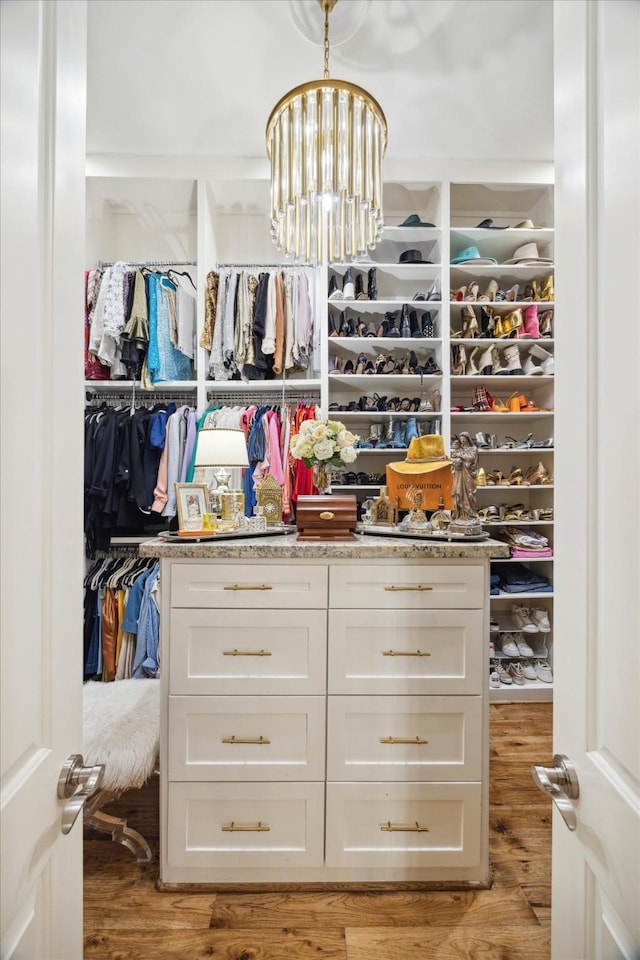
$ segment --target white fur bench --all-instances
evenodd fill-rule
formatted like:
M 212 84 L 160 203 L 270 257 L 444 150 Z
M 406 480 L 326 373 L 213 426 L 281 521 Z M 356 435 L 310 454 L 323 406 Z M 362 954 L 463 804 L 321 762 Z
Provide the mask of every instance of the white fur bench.
M 157 767 L 159 751 L 160 715 L 160 681 L 156 679 L 128 679 L 105 683 L 89 681 L 83 685 L 83 756 L 86 765 L 104 764 L 105 768 L 101 788 L 87 800 L 84 809 L 84 824 L 112 836 L 113 840 L 127 846 L 140 862 L 151 860 L 151 849 L 142 835 L 128 826 L 126 820 L 104 814 L 100 808 L 116 799 L 126 790 L 142 787 Z

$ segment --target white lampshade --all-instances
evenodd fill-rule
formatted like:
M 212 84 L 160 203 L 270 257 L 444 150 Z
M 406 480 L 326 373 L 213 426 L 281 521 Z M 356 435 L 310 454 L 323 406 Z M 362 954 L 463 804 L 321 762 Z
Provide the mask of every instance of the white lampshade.
M 249 466 L 246 441 L 242 430 L 221 428 L 206 428 L 198 432 L 195 462 L 195 467 L 211 467 L 216 466 L 239 467 L 245 467 Z

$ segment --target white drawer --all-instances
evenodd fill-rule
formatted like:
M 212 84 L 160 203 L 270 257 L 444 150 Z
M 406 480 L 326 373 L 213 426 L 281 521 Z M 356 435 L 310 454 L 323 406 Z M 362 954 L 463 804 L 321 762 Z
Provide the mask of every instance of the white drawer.
M 481 779 L 482 763 L 482 702 L 480 697 L 331 696 L 328 703 L 327 746 L 327 779 L 340 781 L 377 780 L 412 781 L 473 781 Z
M 483 657 L 483 612 L 479 610 L 438 610 L 424 611 L 367 609 L 363 610 L 333 610 L 329 612 L 328 688 L 330 693 L 361 694 L 481 694 L 485 683 L 485 665 Z
M 330 596 L 329 607 L 336 608 L 395 609 L 482 608 L 484 603 L 485 578 L 484 567 L 480 564 L 461 563 L 448 565 L 436 562 L 431 563 L 406 560 L 383 560 L 363 562 L 359 564 L 331 565 L 329 570 Z
M 477 783 L 451 784 L 327 783 L 327 801 L 326 867 L 379 867 L 466 867 L 480 864 L 481 816 L 481 785 Z
M 169 689 L 172 694 L 324 694 L 326 685 L 326 612 L 322 610 L 220 610 L 172 609 L 170 615 Z
M 323 861 L 324 783 L 206 783 L 170 782 L 169 787 L 167 835 L 167 856 L 169 867 L 272 867 L 321 866 Z
M 246 781 L 271 780 L 324 780 L 325 720 L 325 697 L 169 697 L 169 780 L 229 780 Z
M 171 565 L 171 607 L 222 608 L 291 608 L 295 610 L 303 608 L 325 608 L 327 603 L 327 567 L 300 563 L 281 565 L 274 564 L 236 561 L 230 561 L 223 563 L 188 563 Z

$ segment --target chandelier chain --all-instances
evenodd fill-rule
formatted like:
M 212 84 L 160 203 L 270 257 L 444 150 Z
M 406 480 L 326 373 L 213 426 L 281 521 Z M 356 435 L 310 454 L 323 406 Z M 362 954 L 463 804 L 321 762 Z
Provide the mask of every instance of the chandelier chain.
M 329 66 L 329 17 L 330 7 L 328 3 L 323 3 L 324 15 L 324 78 L 327 79 L 330 77 Z

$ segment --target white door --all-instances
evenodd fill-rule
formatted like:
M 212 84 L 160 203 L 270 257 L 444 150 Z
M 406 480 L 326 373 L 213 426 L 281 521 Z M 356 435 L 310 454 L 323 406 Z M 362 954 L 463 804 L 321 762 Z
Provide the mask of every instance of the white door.
M 638 368 L 640 361 L 640 310 L 638 306 L 640 263 L 640 5 L 637 0 L 562 0 L 555 4 L 556 196 L 557 326 L 556 450 L 557 536 L 555 623 L 558 639 L 554 653 L 554 753 L 567 755 L 576 767 L 580 794 L 573 804 L 577 828 L 571 833 L 555 809 L 553 826 L 552 955 L 555 960 L 581 960 L 640 957 L 640 600 L 640 396 Z
M 82 359 L 79 347 L 83 318 L 86 9 L 83 0 L 25 2 L 1 0 L 1 298 L 0 455 L 1 695 L 2 719 L 0 812 L 1 836 L 1 957 L 23 960 L 75 960 L 82 956 L 82 821 L 66 836 L 61 836 L 62 802 L 57 797 L 57 780 L 64 761 L 71 753 L 81 753 L 82 565 Z

